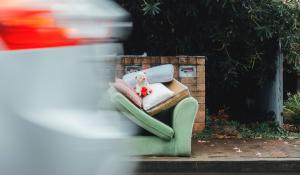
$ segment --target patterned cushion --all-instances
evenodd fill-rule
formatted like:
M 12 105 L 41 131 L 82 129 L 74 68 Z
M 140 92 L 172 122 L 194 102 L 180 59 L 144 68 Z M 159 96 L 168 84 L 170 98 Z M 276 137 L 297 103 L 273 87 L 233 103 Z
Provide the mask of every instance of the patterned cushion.
M 142 98 L 136 94 L 136 92 L 132 88 L 128 86 L 124 80 L 116 78 L 116 80 L 114 84 L 114 87 L 120 92 L 124 95 L 137 106 L 141 108 L 142 108 Z
M 174 94 L 174 93 L 161 83 L 156 83 L 154 84 L 150 84 L 150 88 L 152 89 L 152 93 L 143 98 L 143 108 L 144 110 L 148 110 L 165 101 L 172 97 Z
M 173 80 L 174 68 L 172 64 L 167 64 L 163 65 L 157 66 L 144 70 L 142 70 L 146 72 L 148 80 L 150 84 L 157 83 L 162 83 L 169 82 Z M 135 78 L 138 73 L 139 72 L 132 72 L 134 73 L 130 73 L 123 76 L 123 80 L 131 87 L 135 87 L 136 81 L 136 79 Z

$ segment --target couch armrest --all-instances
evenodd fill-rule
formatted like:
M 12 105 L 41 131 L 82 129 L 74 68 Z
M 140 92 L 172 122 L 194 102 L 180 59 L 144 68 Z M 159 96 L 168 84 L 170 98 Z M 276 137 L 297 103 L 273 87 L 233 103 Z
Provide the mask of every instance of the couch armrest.
M 176 105 L 176 106 L 173 113 L 173 128 L 175 132 L 175 138 L 174 136 L 175 144 L 175 148 L 178 155 L 186 156 L 191 154 L 191 144 L 192 130 L 196 114 L 198 110 L 198 103 L 193 97 L 189 97 L 184 99 Z
M 109 91 L 110 96 L 113 103 L 126 117 L 139 126 L 143 128 L 153 134 L 165 140 L 169 141 L 173 138 L 174 132 L 174 130 L 170 127 L 145 113 L 143 110 L 137 107 L 131 102 L 123 95 L 115 90 L 114 88 L 110 88 Z

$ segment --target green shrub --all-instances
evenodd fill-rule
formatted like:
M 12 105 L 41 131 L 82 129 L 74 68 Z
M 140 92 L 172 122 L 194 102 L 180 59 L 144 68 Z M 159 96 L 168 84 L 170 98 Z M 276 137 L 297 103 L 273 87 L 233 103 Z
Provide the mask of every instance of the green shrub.
M 297 93 L 293 95 L 290 95 L 286 101 L 284 102 L 284 106 L 283 110 L 284 120 L 289 123 L 298 124 L 300 124 L 300 93 Z
M 230 111 L 244 111 L 246 98 L 256 94 L 265 83 L 274 77 L 276 65 L 274 61 L 278 47 L 278 42 L 281 41 L 283 54 L 285 59 L 284 70 L 292 72 L 300 72 L 300 69 L 294 66 L 300 56 L 300 15 L 299 0 L 197 0 L 143 0 L 139 1 L 135 0 L 117 0 L 120 5 L 130 12 L 134 26 L 130 37 L 124 44 L 125 54 L 130 54 L 137 55 L 145 52 L 149 55 L 202 55 L 207 56 L 206 68 L 207 105 L 212 112 L 217 112 L 220 105 L 225 105 L 230 107 Z
M 255 134 L 255 137 L 258 138 L 272 139 L 279 138 L 287 138 L 289 135 L 289 133 L 284 130 L 280 127 L 279 126 L 276 122 L 272 122 L 268 121 L 270 122 L 263 122 L 257 123 L 252 126 L 252 129 Z
M 270 122 L 261 122 L 246 124 L 242 124 L 236 121 L 217 120 L 213 120 L 208 116 L 207 115 L 208 122 L 209 122 L 204 131 L 201 133 L 194 134 L 193 139 L 207 139 L 218 138 L 217 136 L 223 135 L 225 139 L 226 138 L 230 138 L 253 139 L 299 139 L 300 137 L 300 133 L 293 133 L 286 131 L 280 127 L 278 125 L 276 122 L 268 121 Z M 222 129 L 222 128 L 228 128 L 223 130 Z
M 244 125 L 242 125 L 240 129 L 240 138 L 254 139 L 256 136 L 255 132 L 249 128 L 248 128 Z

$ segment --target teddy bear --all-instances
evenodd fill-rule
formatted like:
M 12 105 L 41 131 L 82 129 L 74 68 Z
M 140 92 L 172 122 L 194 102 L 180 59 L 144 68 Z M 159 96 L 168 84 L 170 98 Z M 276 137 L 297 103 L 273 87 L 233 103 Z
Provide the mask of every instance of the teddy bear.
M 140 73 L 139 71 L 135 78 L 136 79 L 136 83 L 135 90 L 138 95 L 142 97 L 144 97 L 152 93 L 152 90 L 150 89 L 148 80 L 146 74 L 146 72 L 142 71 Z

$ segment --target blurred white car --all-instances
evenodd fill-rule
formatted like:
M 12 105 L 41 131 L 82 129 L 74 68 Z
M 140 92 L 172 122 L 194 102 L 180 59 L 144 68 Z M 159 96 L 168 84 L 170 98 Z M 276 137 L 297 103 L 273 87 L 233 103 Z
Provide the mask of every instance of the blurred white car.
M 0 174 L 11 175 L 67 175 L 130 174 L 133 165 L 125 164 L 122 160 L 128 146 L 122 144 L 122 140 L 132 133 L 133 129 L 132 125 L 123 122 L 119 113 L 114 111 L 110 105 L 106 92 L 109 82 L 114 80 L 114 69 L 117 56 L 123 52 L 121 41 L 126 38 L 131 28 L 128 14 L 113 2 L 108 0 L 90 1 L 33 1 L 32 3 L 25 1 L 11 1 L 0 8 L 0 48 L 0 85 Z
M 108 0 L 62 0 L 34 1 L 30 0 L 30 1 L 21 2 L 8 7 L 0 7 L 0 40 L 5 49 L 13 50 L 18 49 L 26 49 L 52 47 L 76 45 L 97 43 L 114 42 L 118 42 L 125 39 L 129 32 L 133 24 L 129 21 L 129 14 L 112 1 Z

